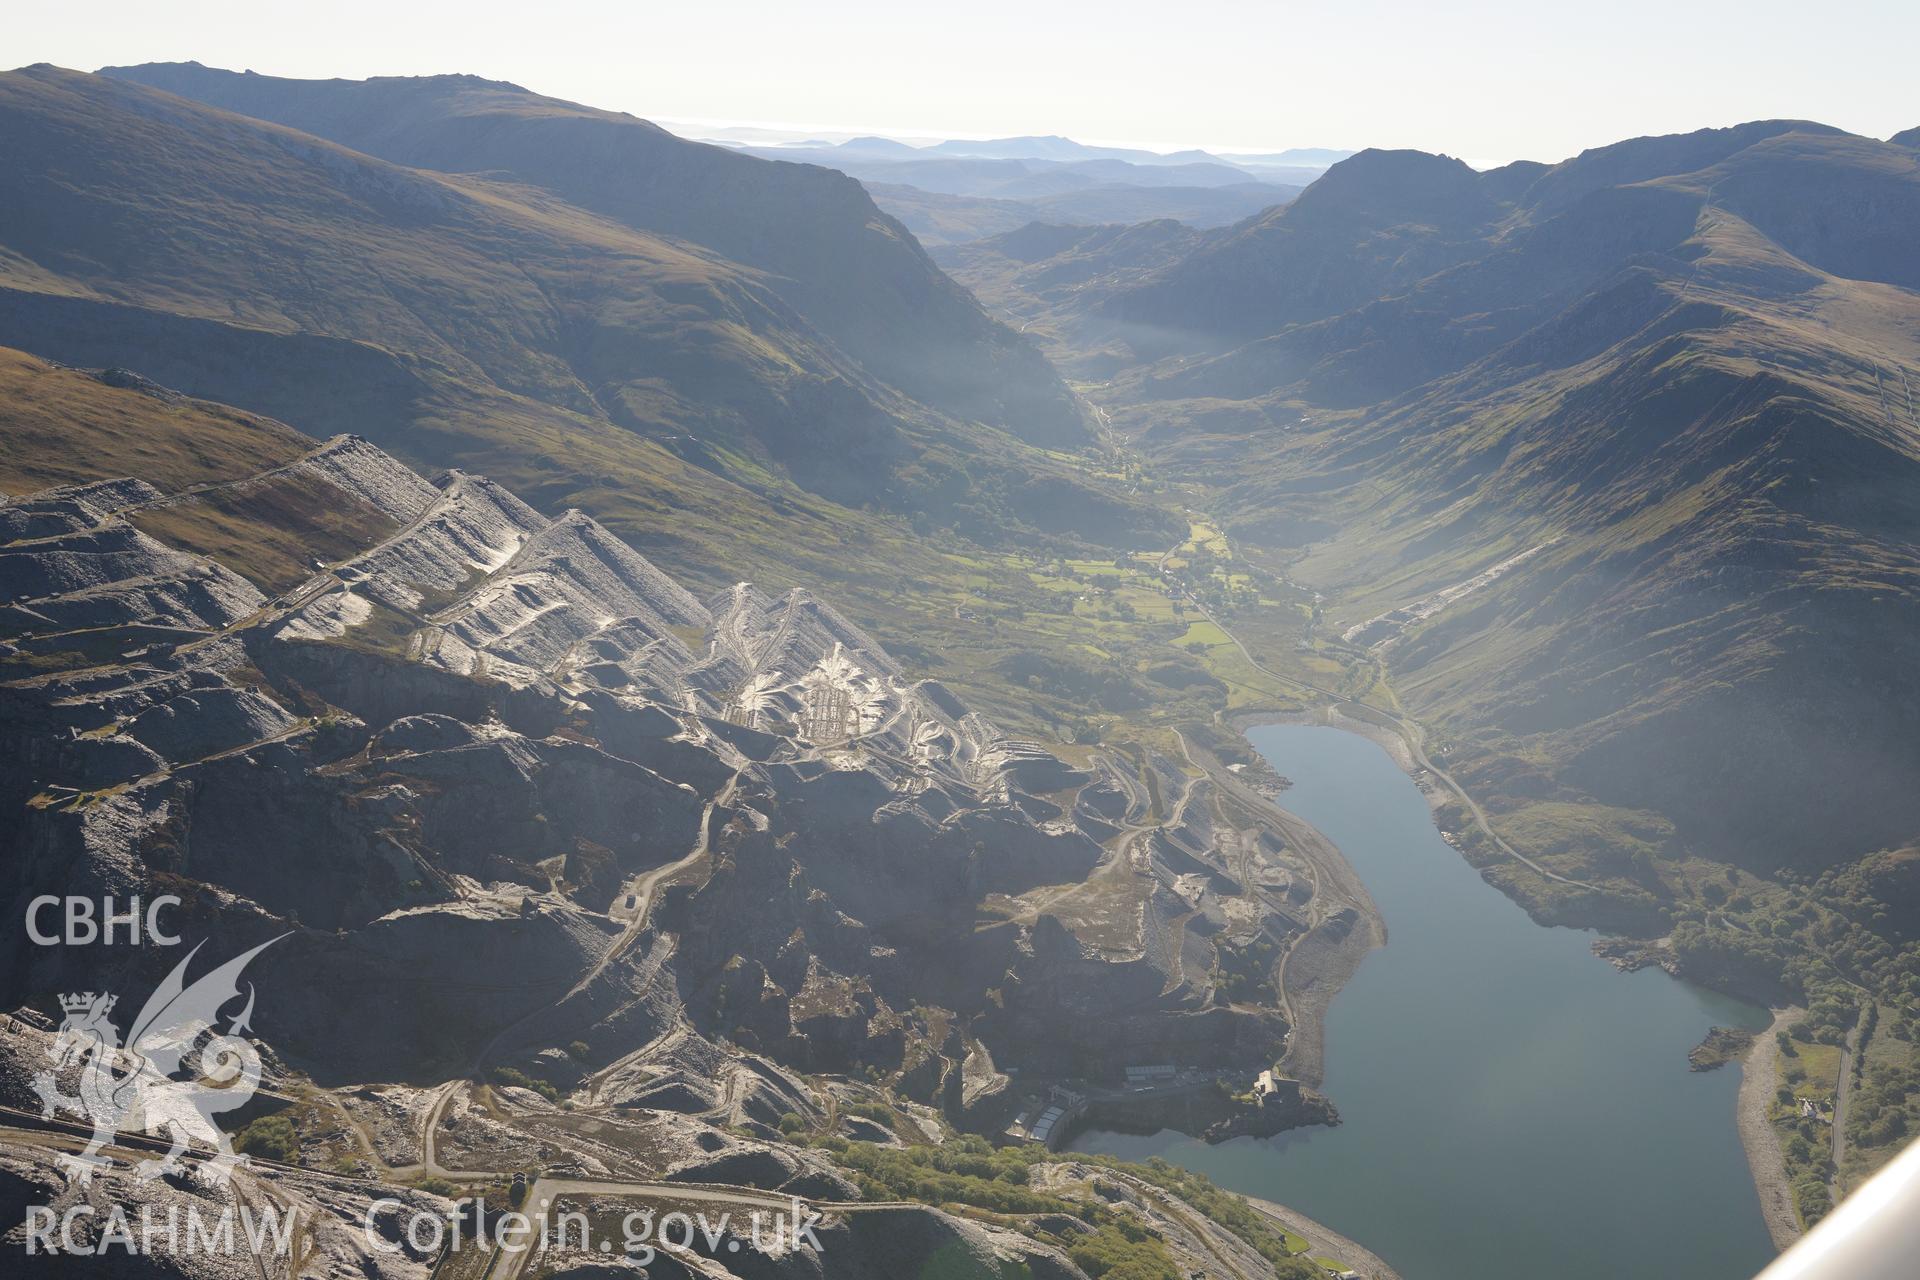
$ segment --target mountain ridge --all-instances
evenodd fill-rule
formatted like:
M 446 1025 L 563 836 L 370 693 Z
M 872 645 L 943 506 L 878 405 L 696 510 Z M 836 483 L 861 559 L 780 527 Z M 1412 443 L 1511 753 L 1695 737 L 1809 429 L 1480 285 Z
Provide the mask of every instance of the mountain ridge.
M 639 230 L 691 240 L 740 263 L 775 273 L 770 285 L 865 365 L 904 390 L 958 415 L 976 417 L 1042 443 L 1066 443 L 1086 435 L 1077 407 L 1039 357 L 979 311 L 851 181 L 807 167 L 773 168 L 732 151 L 688 142 L 636 117 L 588 108 L 471 77 L 397 77 L 366 81 L 293 81 L 177 64 L 102 69 L 102 75 L 139 83 L 302 130 L 411 167 L 457 171 L 492 170 L 553 191 L 571 203 Z M 922 347 L 902 346 L 902 335 L 928 334 Z
M 685 241 L 628 228 L 516 182 L 403 167 L 282 126 L 234 115 L 130 82 L 52 71 L 0 77 L 18 196 L 0 218 L 0 321 L 11 340 L 74 364 L 131 366 L 172 385 L 320 430 L 359 430 L 426 463 L 489 470 L 554 504 L 595 506 L 659 550 L 684 540 L 683 563 L 721 559 L 697 544 L 753 537 L 769 520 L 799 519 L 807 534 L 767 532 L 762 564 L 839 542 L 830 524 L 871 525 L 886 512 L 910 511 L 993 538 L 1033 517 L 1059 531 L 1058 507 L 1029 497 L 1034 478 L 1063 471 L 1058 462 L 987 425 L 942 415 L 881 381 L 790 304 L 767 274 Z M 1117 529 L 1157 527 L 1160 518 L 1118 496 L 1088 490 L 1075 506 Z M 969 320 L 1015 341 L 967 300 Z M 972 382 L 989 399 L 1008 392 L 983 374 Z M 754 175 L 781 168 L 722 155 Z M 1049 395 L 1072 396 L 1048 370 Z M 959 291 L 927 261 L 944 294 Z M 218 228 L 244 226 L 245 244 Z

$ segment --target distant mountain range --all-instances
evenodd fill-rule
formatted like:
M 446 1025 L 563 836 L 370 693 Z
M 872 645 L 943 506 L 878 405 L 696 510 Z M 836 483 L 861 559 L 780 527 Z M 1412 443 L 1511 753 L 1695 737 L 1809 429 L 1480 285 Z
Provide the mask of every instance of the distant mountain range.
M 1301 188 L 1265 183 L 1196 187 L 1116 184 L 1092 186 L 1023 199 L 943 194 L 912 186 L 870 181 L 865 183 L 876 204 L 901 221 L 930 250 L 966 244 L 1032 224 L 1069 225 L 1126 225 L 1169 219 L 1194 227 L 1215 228 L 1240 221 L 1291 200 Z
M 836 142 L 812 139 L 773 145 L 751 142 L 730 144 L 765 158 L 817 164 L 853 176 L 867 186 L 876 203 L 901 220 L 928 247 L 963 243 L 1008 231 L 1033 221 L 1067 224 L 1133 223 L 1168 218 L 1198 227 L 1220 227 L 1283 204 L 1350 152 L 1315 149 L 1223 157 L 1195 149 L 1162 154 L 1142 149 L 1091 146 L 1055 135 L 982 140 L 950 140 L 918 146 L 887 137 L 863 136 Z
M 778 131 L 713 129 L 669 125 L 685 136 L 729 146 L 768 150 L 833 151 L 843 155 L 893 159 L 970 158 L 1025 160 L 1071 163 L 1105 159 L 1143 166 L 1185 165 L 1199 163 L 1236 166 L 1249 172 L 1274 169 L 1323 170 L 1355 153 L 1350 150 L 1322 148 L 1295 148 L 1269 153 L 1213 152 L 1194 147 L 1165 153 L 1139 148 L 1090 145 L 1059 135 L 1031 135 L 991 139 L 953 139 L 909 142 L 898 138 L 876 135 L 862 135 L 835 139 L 782 134 Z

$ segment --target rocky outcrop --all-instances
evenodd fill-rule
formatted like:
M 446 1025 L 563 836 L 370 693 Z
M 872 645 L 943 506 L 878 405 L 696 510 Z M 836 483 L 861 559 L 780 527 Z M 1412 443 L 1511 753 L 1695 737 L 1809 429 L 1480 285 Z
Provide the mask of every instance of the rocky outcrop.
M 145 633 L 208 631 L 228 626 L 263 604 L 262 594 L 237 574 L 210 560 L 170 548 L 132 526 L 118 513 L 144 505 L 160 495 L 149 486 L 130 481 L 52 490 L 0 506 L 0 640 L 38 639 L 44 647 L 51 638 L 118 630 L 131 641 L 135 628 Z

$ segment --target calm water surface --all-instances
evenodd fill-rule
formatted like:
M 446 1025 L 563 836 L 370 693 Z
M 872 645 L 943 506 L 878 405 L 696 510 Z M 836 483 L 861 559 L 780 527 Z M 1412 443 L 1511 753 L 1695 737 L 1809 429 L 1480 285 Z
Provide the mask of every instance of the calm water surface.
M 1362 876 L 1387 922 L 1390 945 L 1371 954 L 1331 1008 L 1326 1035 L 1326 1089 L 1343 1112 L 1343 1125 L 1209 1147 L 1171 1131 L 1148 1137 L 1092 1132 L 1074 1147 L 1138 1160 L 1158 1154 L 1237 1190 L 1289 1204 L 1373 1249 L 1411 1280 L 1610 1280 L 1646 1276 L 1746 1280 L 1773 1256 L 1733 1121 L 1739 1068 L 1698 1075 L 1687 1070 L 1686 1054 L 1711 1025 L 1767 1026 L 1763 1011 L 1674 981 L 1656 970 L 1623 976 L 1590 954 L 1591 933 L 1538 927 L 1439 838 L 1422 795 L 1379 746 L 1357 735 L 1325 727 L 1273 726 L 1252 730 L 1251 741 L 1294 786 L 1282 802 L 1333 840 Z

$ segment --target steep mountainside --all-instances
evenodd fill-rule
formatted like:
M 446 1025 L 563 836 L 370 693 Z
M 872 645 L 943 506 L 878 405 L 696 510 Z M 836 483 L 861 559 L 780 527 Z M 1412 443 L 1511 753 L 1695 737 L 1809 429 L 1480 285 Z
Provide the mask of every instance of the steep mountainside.
M 1672 844 L 1761 867 L 1819 867 L 1910 840 L 1920 825 L 1911 779 L 1920 766 L 1906 723 L 1920 708 L 1913 602 L 1920 597 L 1920 426 L 1911 393 L 1920 369 L 1920 268 L 1907 228 L 1920 219 L 1920 163 L 1910 149 L 1789 120 L 1621 143 L 1561 163 L 1476 173 L 1444 158 L 1367 152 L 1337 166 L 1289 207 L 1076 290 L 1047 292 L 1046 281 L 1084 271 L 1082 235 L 1004 237 L 949 259 L 959 275 L 1046 322 L 1033 330 L 1088 369 L 1107 364 L 1109 407 L 1181 475 L 1219 489 L 1230 532 L 1284 557 L 1297 580 L 1332 594 L 1320 645 L 1355 671 L 1381 665 L 1410 705 L 1469 749 L 1457 767 L 1515 846 L 1594 859 L 1560 864 L 1633 900 L 1668 892 L 1638 857 L 1650 809 L 1678 824 Z M 1511 877 L 1538 900 L 1555 891 L 1516 869 Z
M 862 619 L 898 627 L 891 638 L 923 637 L 954 609 L 939 591 L 967 570 L 935 542 L 1036 547 L 1167 545 L 1179 523 L 1093 476 L 1084 459 L 1035 448 L 1001 429 L 939 412 L 879 378 L 793 305 L 780 278 L 679 238 L 635 230 L 522 183 L 403 167 L 320 139 L 121 81 L 40 67 L 0 77 L 0 146 L 11 185 L 0 214 L 0 340 L 80 366 L 125 368 L 187 393 L 265 413 L 318 435 L 354 432 L 425 468 L 458 466 L 498 477 L 544 511 L 578 507 L 708 590 L 748 573 L 774 582 L 833 579 Z M 914 267 L 977 319 L 979 311 L 912 248 Z M 748 176 L 804 171 L 721 154 Z
M 719 442 L 797 464 L 822 444 L 886 460 L 902 446 L 883 394 L 818 335 L 793 319 L 753 274 L 659 238 L 630 233 L 496 184 L 443 179 L 97 77 L 29 70 L 5 81 L 6 162 L 14 187 L 0 231 L 9 254 L 9 307 L 17 335 L 33 320 L 59 323 L 81 315 L 95 329 L 111 333 L 115 310 L 131 308 L 279 335 L 320 335 L 355 353 L 395 402 L 368 427 L 389 435 L 405 426 L 406 398 L 435 393 L 478 400 L 485 390 L 638 430 L 701 427 Z
M 1340 163 L 1290 203 L 1218 234 L 1188 256 L 1139 284 L 1119 291 L 1105 309 L 1117 319 L 1192 336 L 1191 341 L 1261 335 L 1287 324 L 1322 318 L 1354 307 L 1468 258 L 1503 210 L 1471 168 L 1457 160 L 1415 152 L 1368 150 Z
M 1911 662 L 1920 593 L 1920 426 L 1906 401 L 1920 301 L 1806 272 L 1726 214 L 1697 242 L 1709 252 L 1680 274 L 1642 267 L 1458 377 L 1343 433 L 1302 438 L 1317 474 L 1375 477 L 1365 491 L 1340 486 L 1355 531 L 1312 548 L 1299 570 L 1369 584 L 1351 603 L 1357 621 L 1538 546 L 1538 554 L 1450 610 L 1355 637 L 1385 655 L 1406 694 L 1460 731 L 1508 743 L 1518 776 L 1488 779 L 1493 786 L 1531 787 L 1517 758 L 1541 752 L 1574 792 L 1671 815 L 1701 848 L 1758 865 L 1814 865 L 1908 839 L 1920 826 L 1906 722 L 1920 706 Z M 1792 297 L 1762 308 L 1743 294 L 1755 272 L 1800 279 Z M 1238 498 L 1248 512 L 1304 508 L 1270 483 L 1250 483 Z
M 984 314 L 972 299 L 934 267 L 911 236 L 875 207 L 857 183 L 827 169 L 767 161 L 680 139 L 642 120 L 533 94 L 516 86 L 464 76 L 303 81 L 221 71 L 189 63 L 112 68 L 102 72 L 253 117 L 273 121 L 403 165 L 449 172 L 489 174 L 540 187 L 581 208 L 632 228 L 686 240 L 767 274 L 767 286 L 872 374 L 941 411 L 999 426 L 1033 442 L 1070 447 L 1086 438 L 1084 415 L 1038 354 Z

